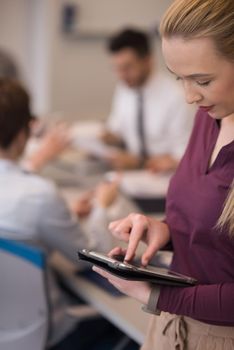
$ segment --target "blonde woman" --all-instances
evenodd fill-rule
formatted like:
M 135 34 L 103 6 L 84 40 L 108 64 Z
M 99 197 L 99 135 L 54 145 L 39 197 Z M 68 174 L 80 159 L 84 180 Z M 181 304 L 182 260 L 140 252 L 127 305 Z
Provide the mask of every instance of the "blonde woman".
M 124 219 L 111 224 L 110 229 L 114 235 L 129 243 L 125 257 L 127 261 L 132 258 L 140 240 L 146 242 L 146 249 L 142 257 L 142 262 L 145 266 L 156 252 L 171 240 L 174 248 L 174 255 L 171 268 L 177 271 L 197 278 L 199 282 L 197 286 L 185 288 L 158 286 L 153 287 L 145 283 L 124 281 L 95 268 L 99 272 L 121 291 L 147 305 L 150 310 L 159 316 L 153 316 L 143 349 L 147 350 L 194 349 L 198 350 L 213 349 L 234 349 L 234 190 L 232 186 L 234 175 L 234 0 L 176 0 L 167 11 L 161 23 L 162 46 L 167 67 L 183 85 L 187 102 L 196 104 L 198 108 L 193 130 L 186 152 L 170 185 L 167 199 L 166 218 L 163 223 L 142 215 L 132 214 Z M 118 254 L 121 250 L 117 248 L 113 251 Z

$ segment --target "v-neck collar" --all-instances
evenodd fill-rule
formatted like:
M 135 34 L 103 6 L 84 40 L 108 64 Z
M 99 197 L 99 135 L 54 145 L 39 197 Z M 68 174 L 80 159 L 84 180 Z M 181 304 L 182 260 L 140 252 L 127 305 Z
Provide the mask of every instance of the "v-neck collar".
M 220 162 L 222 158 L 221 158 L 224 152 L 226 153 L 227 150 L 234 145 L 234 139 L 229 143 L 223 146 L 218 153 L 214 161 L 211 166 L 209 166 L 211 157 L 217 142 L 221 126 L 221 124 L 220 120 L 216 119 L 214 121 L 212 133 L 213 133 L 213 140 L 208 148 L 207 156 L 206 161 L 204 165 L 205 167 L 204 171 L 206 175 L 207 175 L 213 171 L 216 167 L 216 165 Z M 225 158 L 225 153 L 224 156 Z M 234 153 L 233 156 L 234 158 Z

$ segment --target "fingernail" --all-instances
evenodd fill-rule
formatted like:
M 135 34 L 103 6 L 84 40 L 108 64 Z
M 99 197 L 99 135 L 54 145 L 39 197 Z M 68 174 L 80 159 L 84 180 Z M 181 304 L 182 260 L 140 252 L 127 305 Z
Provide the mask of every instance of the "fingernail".
M 130 259 L 129 254 L 126 254 L 124 258 L 124 260 L 129 261 Z

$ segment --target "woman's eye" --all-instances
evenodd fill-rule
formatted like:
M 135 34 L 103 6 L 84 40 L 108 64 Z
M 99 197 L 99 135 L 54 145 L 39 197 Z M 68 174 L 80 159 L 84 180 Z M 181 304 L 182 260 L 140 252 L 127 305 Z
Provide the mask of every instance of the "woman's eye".
M 197 84 L 201 86 L 208 86 L 209 85 L 211 81 L 206 81 L 200 82 L 202 81 L 197 81 Z
M 176 77 L 176 81 L 180 81 L 182 79 L 180 77 Z

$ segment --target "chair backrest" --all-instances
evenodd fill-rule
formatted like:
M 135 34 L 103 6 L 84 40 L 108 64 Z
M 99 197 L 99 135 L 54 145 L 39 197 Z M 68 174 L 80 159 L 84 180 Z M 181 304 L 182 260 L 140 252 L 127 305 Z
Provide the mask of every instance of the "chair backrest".
M 42 250 L 17 241 L 0 238 L 0 350 L 41 350 L 45 349 L 48 333 L 48 301 L 46 287 L 45 269 L 46 267 L 46 257 Z

